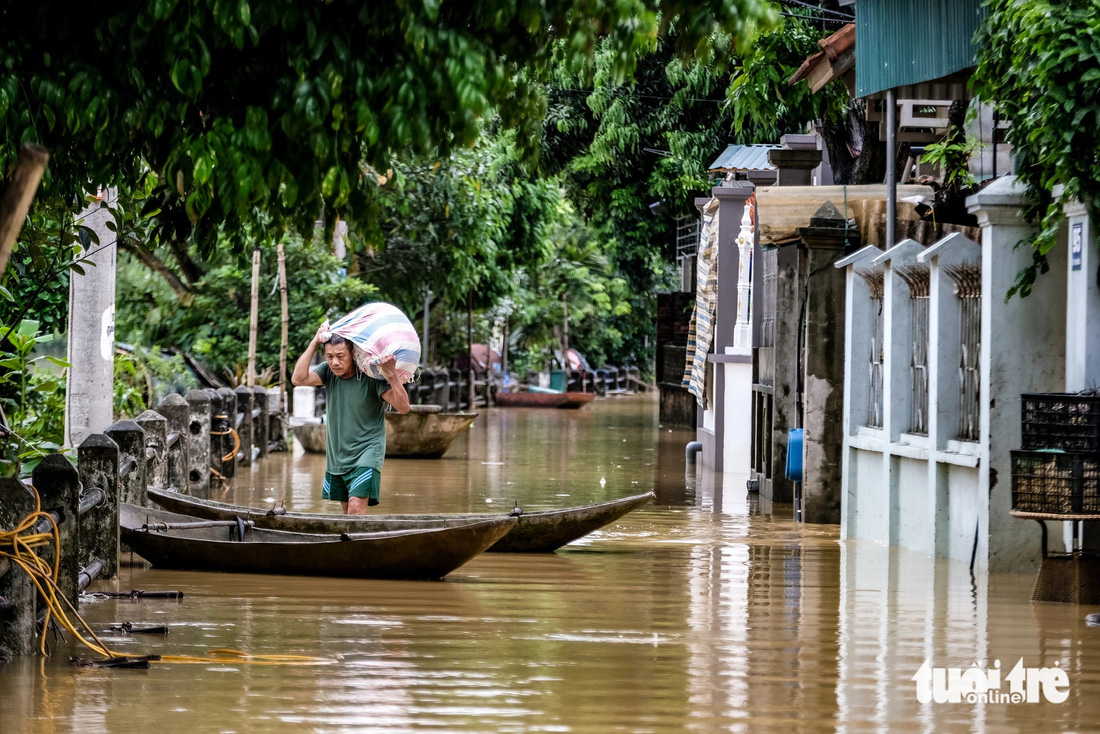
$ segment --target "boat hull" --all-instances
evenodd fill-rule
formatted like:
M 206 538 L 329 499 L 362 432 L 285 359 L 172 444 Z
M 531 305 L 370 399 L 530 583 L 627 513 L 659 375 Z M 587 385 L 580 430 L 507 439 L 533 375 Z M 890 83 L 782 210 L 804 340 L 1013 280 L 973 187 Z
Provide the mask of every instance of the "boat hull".
M 437 413 L 411 412 L 407 414 L 387 413 L 386 418 L 386 456 L 398 458 L 439 458 L 448 450 L 457 438 L 469 430 L 477 416 L 477 412 L 465 413 Z
M 513 393 L 502 393 L 498 392 L 494 397 L 495 404 L 499 407 L 537 407 L 571 409 L 577 409 L 593 401 L 594 395 L 582 392 L 548 393 L 519 392 Z
M 366 532 L 387 530 L 447 527 L 466 522 L 505 517 L 503 515 L 469 514 L 447 514 L 435 515 L 419 514 L 351 516 L 334 514 L 302 513 L 270 514 L 267 510 L 232 505 L 150 488 L 148 492 L 150 501 L 167 510 L 209 519 L 225 520 L 237 517 L 253 521 L 257 527 L 316 533 Z M 612 501 L 570 508 L 522 513 L 513 527 L 490 547 L 488 551 L 523 553 L 552 552 L 571 542 L 611 523 L 628 513 L 651 502 L 655 495 L 650 492 Z
M 238 528 L 228 525 L 209 528 L 169 530 L 165 532 L 141 529 L 148 523 L 180 524 L 199 520 L 195 516 L 123 504 L 120 512 L 121 538 L 133 551 L 157 567 L 186 570 L 389 579 L 438 580 L 458 568 L 485 550 L 515 526 L 515 519 L 503 516 L 447 527 L 409 529 L 375 533 L 331 534 L 290 532 L 257 528 L 246 530 L 243 541 L 232 539 Z
M 407 414 L 386 413 L 386 456 L 393 458 L 440 458 L 462 434 L 470 429 L 478 413 L 451 413 L 414 411 Z M 327 426 L 323 424 L 306 424 L 293 427 L 294 435 L 306 452 L 313 453 L 326 453 Z

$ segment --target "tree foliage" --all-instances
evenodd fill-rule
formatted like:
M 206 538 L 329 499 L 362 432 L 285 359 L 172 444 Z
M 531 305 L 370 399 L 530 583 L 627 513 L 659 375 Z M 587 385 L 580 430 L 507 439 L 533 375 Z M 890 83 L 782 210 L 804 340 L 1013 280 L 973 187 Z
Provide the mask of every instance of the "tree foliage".
M 0 176 L 7 175 L 21 142 L 38 141 L 52 152 L 43 190 L 71 200 L 94 184 L 135 186 L 148 169 L 157 175 L 157 187 L 147 204 L 164 239 L 197 239 L 205 253 L 255 219 L 257 211 L 275 222 L 288 218 L 302 232 L 325 207 L 342 213 L 374 242 L 375 187 L 372 171 L 385 171 L 402 151 L 445 156 L 451 149 L 472 144 L 490 112 L 518 131 L 521 143 L 533 149 L 544 104 L 540 83 L 547 75 L 553 53 L 562 53 L 579 69 L 589 63 L 598 38 L 605 39 L 607 69 L 617 80 L 631 77 L 638 59 L 674 21 L 680 52 L 713 55 L 710 36 L 718 28 L 748 42 L 757 26 L 772 23 L 776 12 L 765 0 L 626 0 L 472 1 L 404 0 L 378 3 L 223 0 L 153 0 L 96 7 L 77 22 L 55 22 L 68 7 L 55 2 L 7 3 L 0 9 L 0 21 L 7 32 L 0 39 Z
M 380 294 L 412 314 L 421 309 L 426 291 L 435 301 L 465 310 L 468 296 L 475 310 L 488 309 L 512 292 L 515 270 L 541 261 L 548 254 L 544 231 L 558 196 L 556 180 L 533 179 L 524 172 L 512 132 L 486 134 L 470 149 L 452 152 L 448 158 L 422 157 L 395 165 L 391 179 L 380 189 L 378 218 L 383 235 L 381 246 L 357 253 L 358 274 L 379 288 Z
M 617 347 L 609 347 L 607 358 L 617 363 L 649 364 L 655 339 L 653 320 L 656 292 L 674 287 L 675 230 L 678 216 L 694 214 L 694 198 L 710 192 L 706 167 L 727 144 L 777 142 L 782 133 L 803 131 L 808 123 L 821 118 L 835 120 L 844 109 L 846 95 L 841 88 L 813 96 L 805 86 L 790 88 L 785 82 L 805 57 L 819 50 L 815 41 L 825 33 L 806 18 L 785 18 L 781 28 L 762 34 L 752 45 L 740 45 L 727 35 L 713 34 L 709 45 L 719 53 L 710 63 L 700 57 L 685 61 L 677 54 L 675 41 L 659 41 L 654 52 L 639 61 L 632 83 L 622 83 L 613 72 L 614 49 L 599 46 L 592 85 L 564 63 L 551 83 L 544 133 L 542 163 L 544 172 L 560 174 L 573 203 L 603 244 L 614 271 L 628 283 L 630 309 L 611 318 L 611 327 L 623 336 Z
M 988 13 L 978 34 L 979 51 L 975 85 L 982 98 L 993 102 L 1000 117 L 1010 122 L 1006 140 L 1013 146 L 1017 172 L 1027 191 L 1026 217 L 1039 225 L 1039 233 L 1028 241 L 1035 251 L 1034 264 L 1020 272 L 1009 294 L 1028 295 L 1037 275 L 1046 269 L 1045 255 L 1054 246 L 1064 216 L 1063 203 L 1074 198 L 1085 204 L 1095 222 L 1100 214 L 1100 141 L 1096 134 L 1100 112 L 1100 0 L 1072 2 L 989 0 L 986 5 Z M 1052 193 L 1057 185 L 1065 186 L 1060 201 Z
M 250 254 L 234 255 L 225 250 L 212 261 L 191 260 L 202 272 L 194 282 L 187 305 L 164 277 L 128 253 L 120 258 L 119 291 L 127 294 L 117 302 L 116 331 L 119 341 L 147 346 L 169 347 L 192 354 L 223 376 L 234 373 L 247 359 L 251 258 Z M 289 235 L 284 243 L 288 276 L 289 342 L 291 352 L 302 350 L 326 316 L 340 316 L 374 297 L 376 289 L 358 279 L 340 277 L 341 263 L 322 245 Z M 274 244 L 269 241 L 262 245 L 259 308 L 258 370 L 278 366 L 281 307 L 276 285 L 277 267 Z M 178 272 L 178 265 L 164 263 L 171 271 Z
M 67 367 L 68 363 L 51 356 L 35 356 L 36 348 L 53 340 L 53 335 L 40 332 L 40 322 L 29 319 L 7 325 L 0 321 L 0 332 L 6 336 L 0 341 L 0 407 L 7 420 L 6 426 L 13 434 L 9 437 L 0 433 L 0 476 L 10 476 L 32 471 L 45 452 L 60 449 L 64 439 L 65 394 L 63 380 L 56 370 L 41 368 L 48 361 L 59 367 Z

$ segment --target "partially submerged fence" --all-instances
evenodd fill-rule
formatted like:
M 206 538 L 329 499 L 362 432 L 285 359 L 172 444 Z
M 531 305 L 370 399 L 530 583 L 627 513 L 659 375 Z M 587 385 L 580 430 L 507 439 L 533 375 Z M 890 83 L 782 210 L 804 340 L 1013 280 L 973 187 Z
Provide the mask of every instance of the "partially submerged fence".
M 446 411 L 469 410 L 469 376 L 466 370 L 453 369 L 429 369 L 421 369 L 420 379 L 406 386 L 411 404 L 440 405 Z M 635 389 L 644 390 L 650 387 L 642 381 L 638 368 L 607 366 L 594 370 L 568 370 L 566 376 L 566 391 L 585 392 L 600 395 L 622 393 Z M 489 375 L 482 373 L 474 376 L 474 407 L 492 406 L 494 394 L 503 388 L 503 378 L 498 375 Z M 528 384 L 538 384 L 538 374 L 530 371 L 523 380 Z
M 77 465 L 61 454 L 47 455 L 35 469 L 30 481 L 40 498 L 42 511 L 50 513 L 58 527 L 61 548 L 58 589 L 75 604 L 79 594 L 96 578 L 114 578 L 118 571 L 120 502 L 143 506 L 147 501 L 146 487 L 171 488 L 200 497 L 208 497 L 212 481 L 235 476 L 238 466 L 249 466 L 269 452 L 285 446 L 284 417 L 268 391 L 261 387 L 238 387 L 168 395 L 157 407 L 129 420 L 118 421 L 102 434 L 92 434 L 77 449 Z M 0 659 L 32 654 L 45 611 L 31 578 L 6 558 L 0 557 Z M 0 532 L 14 528 L 35 509 L 34 491 L 18 478 L 0 478 Z M 52 526 L 44 517 L 32 532 L 51 532 Z M 51 564 L 53 550 L 46 550 Z

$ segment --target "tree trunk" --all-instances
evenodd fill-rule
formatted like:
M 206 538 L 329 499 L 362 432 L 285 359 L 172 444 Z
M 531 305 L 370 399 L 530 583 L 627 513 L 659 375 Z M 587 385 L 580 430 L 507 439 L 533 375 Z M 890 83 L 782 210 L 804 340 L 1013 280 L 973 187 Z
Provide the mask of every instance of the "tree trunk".
M 248 358 L 246 377 L 246 386 L 250 388 L 255 387 L 256 375 L 255 365 L 258 325 L 258 305 L 260 258 L 261 252 L 258 243 L 253 252 L 251 287 L 251 305 L 250 312 Z
M 823 125 L 822 134 L 828 151 L 835 183 L 852 185 L 863 184 L 881 184 L 885 175 L 885 147 L 876 128 L 868 125 L 866 118 L 866 100 L 851 100 L 849 111 L 843 124 Z
M 39 145 L 28 143 L 22 147 L 10 182 L 0 199 L 0 278 L 2 278 L 17 238 L 35 194 L 49 158 L 49 152 Z
M 187 284 L 156 255 L 133 236 L 123 236 L 118 239 L 118 247 L 131 254 L 149 269 L 161 275 L 165 281 L 184 305 L 189 305 L 194 298 L 194 290 L 191 285 Z
M 279 382 L 280 404 L 286 412 L 288 404 L 286 386 L 288 339 L 288 303 L 284 245 L 281 239 L 277 245 L 278 275 L 281 305 L 281 334 L 279 368 Z

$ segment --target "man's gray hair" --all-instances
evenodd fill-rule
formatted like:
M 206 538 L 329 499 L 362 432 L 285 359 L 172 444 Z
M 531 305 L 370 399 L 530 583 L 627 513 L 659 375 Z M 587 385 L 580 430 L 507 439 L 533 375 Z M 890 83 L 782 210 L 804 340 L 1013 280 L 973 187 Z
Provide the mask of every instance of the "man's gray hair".
M 337 334 L 332 334 L 326 344 L 327 345 L 332 345 L 337 346 L 345 343 L 350 353 L 351 352 L 352 346 L 352 342 L 349 340 Z

